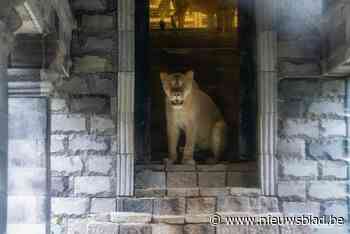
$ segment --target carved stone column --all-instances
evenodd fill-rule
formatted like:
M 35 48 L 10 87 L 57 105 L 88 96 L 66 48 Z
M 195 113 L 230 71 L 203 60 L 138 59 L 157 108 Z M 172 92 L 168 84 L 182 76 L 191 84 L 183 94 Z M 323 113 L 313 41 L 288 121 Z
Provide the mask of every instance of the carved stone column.
M 134 27 L 135 7 L 135 0 L 120 0 L 118 4 L 118 59 L 117 96 L 115 101 L 117 113 L 116 117 L 117 125 L 117 143 L 118 147 L 117 152 L 117 160 L 116 175 L 117 179 L 116 188 L 117 196 L 132 196 L 134 191 L 134 110 L 134 94 L 135 72 L 135 31 Z
M 6 230 L 7 198 L 7 158 L 8 136 L 8 93 L 7 89 L 8 79 L 7 81 L 8 75 L 7 71 L 8 65 L 8 56 L 11 50 L 13 44 L 14 38 L 11 32 L 7 26 L 3 21 L 0 21 L 0 234 L 4 234 Z
M 258 155 L 260 162 L 260 174 L 262 191 L 264 195 L 276 195 L 276 182 L 277 178 L 276 173 L 276 161 L 275 156 L 276 152 L 277 130 L 277 33 L 275 27 L 276 24 L 277 8 L 279 0 L 258 0 L 256 4 L 257 40 L 257 55 L 258 105 Z

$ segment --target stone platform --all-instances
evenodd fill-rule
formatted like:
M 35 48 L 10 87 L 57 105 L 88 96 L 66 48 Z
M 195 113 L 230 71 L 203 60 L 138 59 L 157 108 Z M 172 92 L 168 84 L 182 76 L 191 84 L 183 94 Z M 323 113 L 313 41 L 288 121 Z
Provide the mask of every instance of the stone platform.
M 135 167 L 135 195 L 138 197 L 181 196 L 218 195 L 224 195 L 229 194 L 230 187 L 235 187 L 258 188 L 258 169 L 257 162 L 240 162 L 238 163 L 206 165 L 182 165 L 178 164 L 167 166 L 159 164 L 137 165 Z

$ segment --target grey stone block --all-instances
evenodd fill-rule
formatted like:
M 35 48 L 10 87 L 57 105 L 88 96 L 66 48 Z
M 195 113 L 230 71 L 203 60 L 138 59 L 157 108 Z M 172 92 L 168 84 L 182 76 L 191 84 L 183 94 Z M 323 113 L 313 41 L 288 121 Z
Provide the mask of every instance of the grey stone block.
M 68 187 L 68 179 L 67 177 L 55 176 L 51 176 L 51 196 L 61 196 L 67 191 Z
M 148 213 L 152 213 L 153 211 L 153 199 L 143 198 L 132 199 L 134 198 L 127 198 L 129 199 L 124 199 L 122 204 L 123 208 L 122 207 L 123 211 L 128 212 Z
M 302 116 L 305 111 L 305 107 L 302 101 L 298 100 L 294 101 L 280 100 L 278 102 L 278 113 L 281 118 L 301 118 Z
M 82 176 L 80 177 L 75 177 L 74 180 L 74 193 L 77 195 L 96 196 L 103 197 L 107 197 L 112 195 L 113 194 L 112 187 L 111 178 L 106 176 Z
M 161 198 L 159 199 L 155 199 L 154 202 L 154 214 L 157 215 L 184 215 L 185 213 L 185 199 L 183 198 Z
M 116 126 L 111 116 L 93 116 L 91 119 L 91 131 L 93 132 L 107 134 L 112 134 L 115 132 L 116 128 Z
M 87 160 L 87 170 L 89 175 L 111 175 L 113 167 L 113 157 L 109 156 L 89 156 Z
M 197 185 L 197 173 L 195 172 L 168 172 L 167 175 L 167 187 L 170 188 L 185 188 L 196 187 Z
M 346 183 L 338 181 L 313 181 L 310 185 L 308 192 L 309 197 L 316 199 L 330 200 L 333 199 L 345 199 L 347 196 L 347 187 Z
M 257 171 L 251 172 L 228 172 L 227 175 L 227 186 L 232 187 L 258 187 L 259 180 L 258 178 Z
M 287 60 L 279 63 L 279 71 L 282 76 L 303 76 L 307 75 L 311 76 L 314 75 L 318 75 L 321 73 L 321 69 L 319 64 L 316 61 L 314 62 L 305 61 L 301 62 L 295 62 L 292 60 L 289 61 Z
M 135 196 L 140 198 L 149 197 L 165 197 L 167 193 L 166 189 L 156 189 L 158 188 L 152 189 L 137 189 L 136 187 L 135 192 Z
M 211 214 L 215 213 L 216 207 L 216 198 L 204 197 L 200 197 L 202 198 L 188 198 L 186 199 L 187 203 L 186 210 L 186 214 L 192 215 L 196 215 Z
M 115 26 L 114 24 L 113 17 L 112 15 L 95 14 L 93 15 L 83 15 L 82 18 L 82 28 L 84 31 L 95 32 L 100 32 L 113 30 Z
M 83 117 L 79 115 L 73 115 L 59 114 L 55 114 L 51 116 L 51 129 L 52 133 L 64 133 L 77 132 L 81 132 L 86 131 L 86 119 Z
M 116 199 L 112 198 L 92 198 L 91 203 L 91 213 L 102 213 L 115 212 L 116 210 Z
M 109 114 L 110 112 L 110 107 L 109 98 L 105 97 L 83 96 L 83 97 L 71 99 L 69 107 L 71 113 L 81 113 L 85 114 L 86 113 L 105 114 Z
M 170 197 L 188 197 L 199 196 L 199 190 L 201 190 L 197 187 L 198 188 L 168 188 L 167 191 L 167 196 Z
M 76 219 L 69 218 L 67 222 L 67 234 L 87 234 L 87 230 L 89 222 L 88 219 Z
M 48 197 L 40 196 L 8 196 L 8 217 L 7 219 L 9 224 L 32 224 L 36 223 L 38 224 L 42 223 L 42 224 L 46 223 L 46 210 L 47 204 L 49 200 Z
M 266 213 L 277 213 L 280 211 L 278 205 L 278 201 L 277 197 L 270 197 L 260 196 L 258 199 L 258 205 L 261 209 L 261 212 Z M 254 209 L 254 207 L 251 202 L 250 206 Z M 254 198 L 251 198 L 250 201 L 255 200 Z
M 346 220 L 348 220 L 348 204 L 344 201 L 330 201 L 322 203 L 322 208 L 324 212 L 324 215 L 332 216 L 331 215 L 338 217 L 342 217 Z
M 323 81 L 322 84 L 322 94 L 323 96 L 334 97 L 345 96 L 345 80 L 341 79 L 330 79 L 332 80 Z
M 199 172 L 198 175 L 199 178 L 198 179 L 199 187 L 226 187 L 226 173 L 224 172 Z
M 321 122 L 322 132 L 321 132 L 323 136 L 328 137 L 336 136 L 345 137 L 346 135 L 346 124 L 345 120 L 322 120 Z
M 297 119 L 284 119 L 282 123 L 281 130 L 280 128 L 280 133 L 285 136 L 303 136 L 315 138 L 318 138 L 320 134 L 319 126 L 319 122 L 315 120 Z
M 242 233 L 249 233 L 249 228 L 248 226 L 240 225 L 230 225 L 222 224 L 217 226 L 216 234 L 225 234 Z
M 74 0 L 72 4 L 73 9 L 76 10 L 94 11 L 102 11 L 106 9 L 107 7 L 107 1 L 105 0 Z
M 220 188 L 211 188 L 207 187 L 209 188 L 200 188 L 200 195 L 203 196 L 225 196 L 230 194 L 230 189 L 226 187 Z
M 152 234 L 184 234 L 183 230 L 183 226 L 181 225 L 177 225 L 159 224 L 155 224 L 153 225 L 152 226 Z
M 345 103 L 343 102 L 329 102 L 323 101 L 325 102 L 315 102 L 311 103 L 311 104 L 307 110 L 309 113 L 318 115 L 331 114 L 343 116 L 344 115 L 344 111 Z
M 348 178 L 348 174 L 349 166 L 347 162 L 335 161 L 330 161 L 326 160 L 328 161 L 321 161 L 322 169 L 322 177 L 329 179 L 346 179 Z
M 316 178 L 318 175 L 318 166 L 317 161 L 309 160 L 282 160 L 284 161 L 280 161 L 281 171 L 281 175 L 284 177 L 292 177 L 296 178 L 300 177 L 305 178 Z
M 51 198 L 51 206 L 52 214 L 55 215 L 61 215 L 78 216 L 87 214 L 89 207 L 89 199 L 87 198 L 70 197 L 68 198 L 61 198 L 53 197 L 55 198 Z
M 165 173 L 166 172 L 155 172 L 150 170 L 146 170 L 144 171 L 136 172 L 135 179 L 135 187 L 138 188 L 147 188 L 164 189 L 166 188 Z
M 312 234 L 331 234 L 329 233 L 336 234 L 348 234 L 349 232 L 348 225 L 333 225 L 331 226 L 321 226 L 311 227 L 312 229 Z M 301 234 L 307 234 L 311 232 L 309 232 L 305 232 Z M 302 232 L 297 232 L 300 233 Z M 286 233 L 281 233 L 284 234 Z
M 77 54 L 88 53 L 112 53 L 114 44 L 113 39 L 113 38 L 90 37 L 89 37 L 88 36 L 85 40 L 75 41 L 77 42 L 73 44 L 73 48 L 74 54 L 79 53 Z
M 196 171 L 196 166 L 194 165 L 188 165 L 178 164 L 174 164 L 172 165 L 168 165 L 166 168 L 167 171 L 172 171 L 170 172 L 178 171 L 176 172 L 192 171 Z
M 215 232 L 215 227 L 212 226 L 208 224 L 188 224 L 184 226 L 184 234 L 214 234 Z
M 75 135 L 69 137 L 69 149 L 73 151 L 73 152 L 88 151 L 106 151 L 109 149 L 109 145 L 110 143 L 108 138 L 106 137 L 99 136 L 93 135 Z
M 50 108 L 51 112 L 55 113 L 58 112 L 66 112 L 68 111 L 68 107 L 66 99 L 60 98 L 51 98 L 50 101 Z
M 226 171 L 228 166 L 229 165 L 223 164 L 217 164 L 213 165 L 197 165 L 197 171 L 217 171 L 221 172 L 222 171 Z
M 65 149 L 65 144 L 68 139 L 65 135 L 51 135 L 50 146 L 50 152 L 53 153 L 64 153 Z
M 118 234 L 120 233 L 119 230 L 120 229 L 119 224 L 111 223 L 99 222 L 101 223 L 98 222 L 94 223 L 90 223 L 88 226 L 88 234 L 101 234 L 105 233 L 112 234 Z M 126 234 L 129 232 L 125 232 Z M 137 231 L 136 233 L 138 233 Z
M 278 184 L 278 196 L 283 197 L 281 198 L 286 197 L 293 198 L 293 200 L 302 200 L 306 199 L 306 182 L 304 181 L 280 181 Z
M 100 56 L 96 56 L 86 55 L 81 57 L 77 57 L 73 59 L 73 71 L 76 73 L 89 73 L 108 72 L 113 72 L 113 62 L 111 58 L 106 56 L 104 57 Z
M 246 212 L 251 210 L 249 198 L 248 197 L 234 196 L 228 196 L 224 197 L 218 197 L 217 204 L 217 211 L 222 212 Z
M 297 139 L 295 138 L 291 140 L 283 139 L 278 139 L 277 149 L 277 153 L 280 158 L 285 158 L 294 157 L 301 158 L 305 158 L 306 150 L 305 140 L 301 139 Z
M 321 86 L 319 80 L 303 80 L 287 79 L 283 79 L 285 80 L 280 81 L 278 87 L 279 85 L 279 96 L 282 100 L 293 99 L 297 99 L 314 98 L 320 96 L 321 94 L 320 89 L 321 91 Z
M 315 158 L 322 159 L 328 159 L 330 158 L 336 160 L 347 160 L 348 156 L 345 152 L 345 150 L 346 142 L 342 140 L 329 140 L 331 141 L 321 142 L 317 142 L 309 144 L 308 151 L 309 155 Z
M 283 205 L 283 212 L 289 215 L 310 215 L 310 214 L 316 217 L 320 215 L 320 203 L 318 202 L 314 202 L 310 201 L 306 202 L 290 202 L 284 201 L 282 207 Z
M 64 156 L 54 156 L 52 157 L 51 158 L 51 171 L 52 175 L 57 176 L 65 176 L 76 175 L 80 175 L 82 174 L 83 166 L 83 162 L 80 156 L 72 156 L 68 157 Z
M 19 234 L 23 233 L 30 234 L 46 234 L 47 230 L 47 225 L 45 224 L 8 224 L 7 227 L 7 233 Z
M 135 224 L 133 225 L 129 224 L 131 225 L 120 225 L 120 231 L 119 233 L 131 234 L 135 233 L 140 234 L 152 234 L 152 229 L 151 225 L 139 225 Z

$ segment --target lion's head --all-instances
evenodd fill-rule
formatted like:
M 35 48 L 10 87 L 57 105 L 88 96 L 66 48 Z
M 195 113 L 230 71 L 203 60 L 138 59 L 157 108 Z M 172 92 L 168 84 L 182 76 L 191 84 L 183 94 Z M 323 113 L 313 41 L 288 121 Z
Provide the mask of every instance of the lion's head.
M 166 95 L 172 106 L 177 109 L 181 109 L 182 108 L 186 98 L 191 93 L 193 85 L 193 78 L 194 74 L 192 70 L 184 73 L 172 73 L 170 74 L 163 72 L 160 73 L 160 77 L 162 82 L 163 88 Z

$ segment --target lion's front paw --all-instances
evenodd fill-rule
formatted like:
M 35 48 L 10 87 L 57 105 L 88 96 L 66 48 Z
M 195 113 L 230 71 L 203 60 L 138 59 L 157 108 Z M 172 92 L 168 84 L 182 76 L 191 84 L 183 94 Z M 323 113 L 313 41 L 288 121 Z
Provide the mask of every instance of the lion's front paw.
M 183 164 L 190 165 L 195 165 L 196 164 L 195 160 L 191 159 L 184 159 L 183 162 Z

